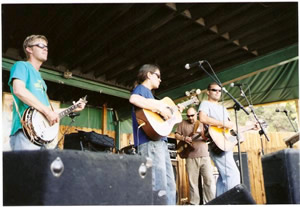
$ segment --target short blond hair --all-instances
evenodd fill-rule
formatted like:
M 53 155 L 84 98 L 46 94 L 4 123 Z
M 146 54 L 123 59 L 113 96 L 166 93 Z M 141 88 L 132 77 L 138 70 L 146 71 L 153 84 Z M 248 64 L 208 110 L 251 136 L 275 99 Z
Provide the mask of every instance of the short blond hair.
M 23 49 L 28 59 L 29 57 L 27 53 L 26 48 L 32 44 L 36 39 L 42 39 L 46 41 L 47 44 L 48 42 L 47 38 L 43 35 L 31 35 L 27 37 L 24 41 L 23 45 Z

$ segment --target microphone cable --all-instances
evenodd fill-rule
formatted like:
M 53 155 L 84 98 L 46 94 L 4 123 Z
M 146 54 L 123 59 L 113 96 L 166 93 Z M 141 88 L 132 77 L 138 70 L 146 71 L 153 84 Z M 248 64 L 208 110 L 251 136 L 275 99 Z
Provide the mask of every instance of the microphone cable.
M 59 131 L 62 135 L 60 139 L 58 141 L 54 149 L 59 149 L 58 146 L 59 144 L 63 139 L 67 133 L 71 128 L 72 124 L 75 123 L 75 117 L 73 118 L 71 118 L 71 122 L 70 123 L 67 127 L 65 131 L 66 132 L 62 132 L 60 129 Z

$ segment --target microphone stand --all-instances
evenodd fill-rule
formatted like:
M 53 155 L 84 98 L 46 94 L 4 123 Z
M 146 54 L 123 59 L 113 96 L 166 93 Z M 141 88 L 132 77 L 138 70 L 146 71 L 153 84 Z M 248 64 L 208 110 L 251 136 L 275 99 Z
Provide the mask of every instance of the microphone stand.
M 242 167 L 243 165 L 241 157 L 240 142 L 239 135 L 238 122 L 237 111 L 241 110 L 240 109 L 239 105 L 238 104 L 234 104 L 235 117 L 236 125 L 236 135 L 238 150 L 238 157 L 239 161 L 238 166 L 239 166 L 240 174 L 241 184 L 244 184 L 243 171 L 243 167 Z
M 251 112 L 259 125 L 261 129 L 259 132 L 261 140 L 262 151 L 262 155 L 264 155 L 264 149 L 262 139 L 262 135 L 264 135 L 268 142 L 269 141 L 270 141 L 265 131 L 263 125 L 262 127 L 262 123 L 259 120 L 256 114 L 255 113 L 253 106 L 251 105 L 241 86 L 240 87 L 241 95 L 244 97 L 247 102 Z
M 58 141 L 55 147 L 55 149 L 59 149 L 58 146 L 60 142 L 65 136 L 66 134 L 69 130 L 71 126 L 75 121 L 75 117 L 80 115 L 81 114 L 77 114 L 73 112 L 68 115 L 71 119 L 71 121 L 68 128 L 67 129 L 63 134 L 62 136 Z
M 221 83 L 214 78 L 210 73 L 206 71 L 202 64 L 199 64 L 199 65 L 206 74 L 217 83 L 228 96 L 235 102 L 234 107 L 235 111 L 236 129 L 236 137 L 238 145 L 238 158 L 239 162 L 238 167 L 239 167 L 240 175 L 241 184 L 244 184 L 243 174 L 242 167 L 243 164 L 242 163 L 241 155 L 240 144 L 239 133 L 238 128 L 238 124 L 237 111 L 241 109 L 248 115 L 249 115 L 249 112 L 244 108 L 240 102 L 236 99 L 223 87 L 222 87 Z
M 294 132 L 298 132 L 297 131 L 293 124 L 292 123 L 287 111 L 287 110 L 282 111 L 285 113 L 288 119 L 294 130 Z

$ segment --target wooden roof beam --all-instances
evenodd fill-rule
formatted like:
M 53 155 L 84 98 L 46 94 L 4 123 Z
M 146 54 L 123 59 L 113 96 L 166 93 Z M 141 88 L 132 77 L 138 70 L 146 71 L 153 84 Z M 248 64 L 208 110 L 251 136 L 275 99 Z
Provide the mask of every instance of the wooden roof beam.
M 174 3 L 166 3 L 166 6 L 170 8 L 175 11 L 177 11 L 176 4 Z
M 205 26 L 206 25 L 205 22 L 204 18 L 200 17 L 202 18 L 200 18 L 195 21 L 196 23 L 202 25 L 200 26 Z

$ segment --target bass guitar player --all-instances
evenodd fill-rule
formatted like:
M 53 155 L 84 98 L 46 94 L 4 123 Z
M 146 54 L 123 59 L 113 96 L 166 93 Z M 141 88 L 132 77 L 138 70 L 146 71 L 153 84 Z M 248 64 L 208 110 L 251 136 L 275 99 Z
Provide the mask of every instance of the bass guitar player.
M 200 202 L 199 181 L 199 175 L 201 175 L 203 179 L 203 200 L 205 203 L 211 200 L 215 197 L 215 184 L 213 174 L 211 161 L 209 156 L 208 147 L 207 143 L 202 139 L 201 134 L 201 130 L 203 129 L 203 125 L 197 120 L 197 112 L 193 107 L 187 108 L 187 120 L 183 120 L 178 126 L 175 133 L 175 138 L 179 141 L 177 149 L 178 154 L 183 158 L 186 158 L 186 163 L 187 171 L 189 179 L 190 193 L 190 199 L 189 203 L 197 206 Z

